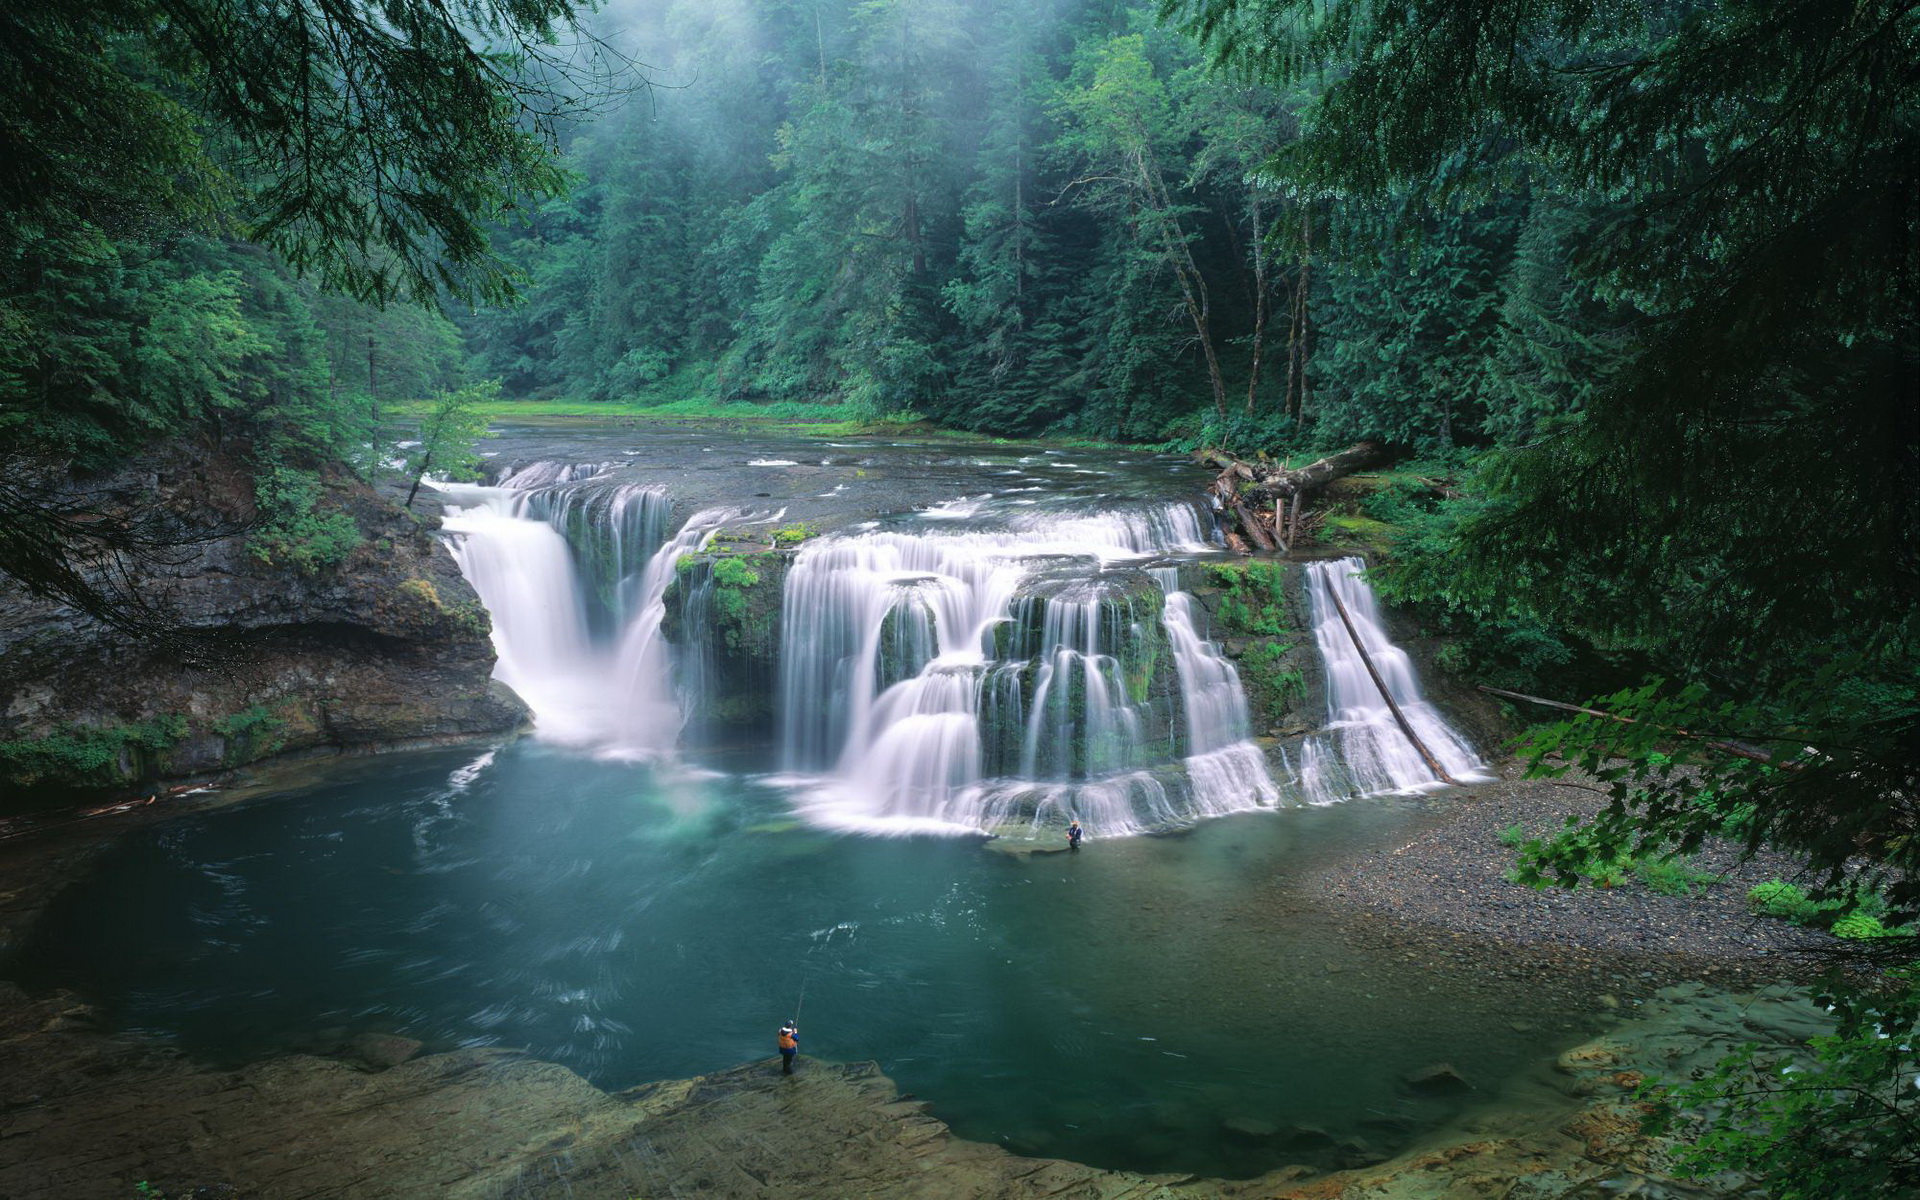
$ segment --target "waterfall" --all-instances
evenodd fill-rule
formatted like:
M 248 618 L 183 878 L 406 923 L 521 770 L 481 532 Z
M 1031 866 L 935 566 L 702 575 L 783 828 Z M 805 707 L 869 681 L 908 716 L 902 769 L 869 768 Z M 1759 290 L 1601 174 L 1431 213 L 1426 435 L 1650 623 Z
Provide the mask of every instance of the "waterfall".
M 1024 513 L 1002 529 L 915 533 L 888 531 L 809 542 L 789 573 L 783 598 L 782 747 L 786 770 L 808 778 L 801 809 L 822 824 L 882 833 L 981 831 L 1078 819 L 1096 836 L 1132 833 L 1276 803 L 1281 796 L 1249 734 L 1246 703 L 1233 668 L 1194 631 L 1188 597 L 1177 589 L 1177 570 L 1144 566 L 1155 555 L 1208 549 L 1198 512 L 1189 505 L 1082 514 Z
M 659 635 L 664 595 L 681 557 L 704 546 L 735 509 L 697 511 L 671 538 L 666 535 L 673 503 L 663 488 L 604 482 L 602 468 L 538 462 L 505 474 L 499 486 L 441 485 L 449 502 L 443 525 L 456 561 L 492 616 L 497 677 L 517 692 L 533 711 L 538 735 L 559 742 L 597 747 L 614 754 L 655 755 L 673 749 L 685 720 L 672 688 L 668 647 Z
M 1274 804 L 1281 798 L 1262 751 L 1251 739 L 1251 722 L 1246 697 L 1235 668 L 1211 642 L 1200 637 L 1193 620 L 1191 597 L 1178 590 L 1178 570 L 1158 567 L 1151 572 L 1167 595 L 1162 621 L 1172 644 L 1183 695 L 1188 733 L 1188 753 L 1185 763 L 1197 808 L 1202 815 L 1218 815 L 1245 807 L 1240 798 L 1253 795 L 1262 806 Z
M 811 539 L 799 549 L 784 582 L 778 706 L 781 763 L 803 814 L 822 825 L 879 833 L 1040 831 L 1076 817 L 1096 837 L 1160 830 L 1219 814 L 1433 786 L 1435 779 L 1380 697 L 1331 601 L 1337 595 L 1411 726 L 1454 779 L 1479 778 L 1483 763 L 1420 694 L 1409 657 L 1386 637 L 1358 557 L 1306 566 L 1315 637 L 1326 670 L 1327 728 L 1273 758 L 1257 743 L 1242 681 L 1167 559 L 1215 550 L 1204 511 L 1190 504 L 1137 505 L 1076 514 L 1036 507 L 996 513 L 969 497 L 883 529 Z M 613 465 L 534 462 L 508 468 L 494 486 L 446 485 L 445 529 L 456 560 L 492 615 L 498 676 L 529 702 L 540 736 L 617 755 L 656 755 L 674 749 L 684 728 L 683 699 L 699 703 L 717 669 L 702 627 L 713 599 L 711 573 L 692 572 L 684 616 L 693 633 L 677 670 L 661 630 L 665 593 L 683 556 L 704 548 L 723 523 L 745 521 L 738 509 L 701 510 L 673 530 L 673 499 L 662 486 L 621 482 Z
M 1327 730 L 1302 748 L 1301 787 L 1315 803 L 1354 796 L 1439 786 L 1438 780 L 1398 724 L 1371 677 L 1332 601 L 1337 595 L 1375 667 L 1414 731 L 1439 763 L 1457 780 L 1484 779 L 1483 765 L 1470 746 L 1421 695 L 1410 657 L 1390 640 L 1381 625 L 1373 591 L 1363 578 L 1364 559 L 1352 557 L 1308 565 L 1308 582 L 1315 637 L 1325 668 L 1328 709 Z

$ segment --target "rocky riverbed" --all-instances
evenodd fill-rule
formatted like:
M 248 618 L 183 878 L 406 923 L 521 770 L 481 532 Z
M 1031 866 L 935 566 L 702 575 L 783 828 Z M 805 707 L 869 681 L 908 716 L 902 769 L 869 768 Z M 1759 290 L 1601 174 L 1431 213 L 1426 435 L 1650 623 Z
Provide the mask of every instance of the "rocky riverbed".
M 1821 952 L 1834 944 L 1829 935 L 1749 912 L 1745 898 L 1753 885 L 1775 878 L 1795 879 L 1800 864 L 1786 856 L 1764 853 L 1744 863 L 1731 843 L 1711 843 L 1688 865 L 1703 878 L 1686 894 L 1663 894 L 1635 876 L 1616 886 L 1535 889 L 1508 881 L 1518 851 L 1501 838 L 1516 826 L 1529 839 L 1549 836 L 1569 818 L 1590 815 L 1607 802 L 1587 780 L 1524 780 L 1519 763 L 1498 766 L 1499 779 L 1427 800 L 1425 828 L 1403 844 L 1371 850 L 1285 886 L 1308 889 L 1348 915 L 1352 937 L 1418 962 L 1469 961 L 1487 978 L 1530 987 L 1570 978 L 1561 968 L 1572 963 L 1585 986 L 1557 981 L 1571 1007 L 1628 1005 L 1664 986 L 1695 979 L 1734 989 L 1809 978 L 1825 964 Z

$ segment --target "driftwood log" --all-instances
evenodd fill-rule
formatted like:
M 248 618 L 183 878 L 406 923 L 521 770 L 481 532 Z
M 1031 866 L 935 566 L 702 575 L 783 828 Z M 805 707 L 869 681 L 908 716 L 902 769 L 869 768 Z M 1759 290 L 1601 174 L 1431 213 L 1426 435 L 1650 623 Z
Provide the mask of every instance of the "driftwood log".
M 1360 442 L 1343 451 L 1298 468 L 1287 468 L 1269 463 L 1250 463 L 1210 449 L 1197 455 L 1202 464 L 1219 472 L 1209 489 L 1240 535 L 1259 550 L 1288 553 L 1301 534 L 1302 498 L 1349 474 L 1388 464 L 1393 456 L 1387 448 L 1375 442 Z M 1291 506 L 1291 518 L 1283 515 Z

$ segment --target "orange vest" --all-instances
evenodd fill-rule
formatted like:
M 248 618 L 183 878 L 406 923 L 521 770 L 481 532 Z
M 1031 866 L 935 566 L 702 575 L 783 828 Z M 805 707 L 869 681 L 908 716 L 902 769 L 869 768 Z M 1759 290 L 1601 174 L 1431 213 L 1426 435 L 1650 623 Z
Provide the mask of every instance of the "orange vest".
M 778 1034 L 778 1048 L 784 1051 L 789 1050 L 797 1050 L 797 1039 L 783 1030 Z

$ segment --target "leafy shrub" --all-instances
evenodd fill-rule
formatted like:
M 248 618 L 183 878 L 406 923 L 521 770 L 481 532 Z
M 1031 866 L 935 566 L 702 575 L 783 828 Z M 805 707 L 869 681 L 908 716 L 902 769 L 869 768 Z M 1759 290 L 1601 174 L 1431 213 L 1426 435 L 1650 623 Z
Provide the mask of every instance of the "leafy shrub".
M 1648 888 L 1658 894 L 1672 896 L 1684 896 L 1694 894 L 1717 882 L 1720 877 L 1714 873 L 1700 871 L 1684 861 L 1668 860 L 1649 860 L 1636 863 L 1634 870 Z
M 1855 912 L 1842 917 L 1835 921 L 1830 930 L 1834 936 L 1846 939 L 1869 939 L 1889 936 L 1893 931 L 1888 930 L 1878 919 L 1865 913 Z
M 282 732 L 287 724 L 264 705 L 255 704 L 240 712 L 214 722 L 212 728 L 228 741 L 225 760 L 229 766 L 267 756 L 278 750 L 284 743 Z
M 1500 844 L 1513 848 L 1523 845 L 1527 838 L 1523 825 L 1517 822 L 1502 830 L 1498 836 Z
M 1223 589 L 1216 611 L 1219 622 L 1230 633 L 1250 635 L 1277 636 L 1291 633 L 1287 615 L 1284 588 L 1284 564 L 1255 560 L 1211 564 L 1207 570 L 1208 582 Z
M 324 487 L 317 474 L 280 465 L 262 467 L 254 482 L 259 521 L 250 538 L 250 552 L 264 563 L 290 565 L 305 574 L 313 574 L 341 563 L 364 541 L 355 520 L 346 512 L 321 510 Z
M 816 526 L 804 521 L 782 526 L 774 531 L 773 540 L 776 545 L 785 546 L 795 545 L 818 535 L 820 531 Z
M 1807 921 L 1815 914 L 1816 906 L 1801 887 L 1775 879 L 1755 886 L 1748 893 L 1748 907 L 1756 913 L 1799 922 Z
M 188 727 L 186 717 L 172 714 L 133 724 L 102 727 L 67 726 L 44 738 L 0 742 L 0 777 L 24 784 L 46 781 L 80 785 L 105 786 L 140 776 L 146 756 L 168 749 L 185 736 Z

